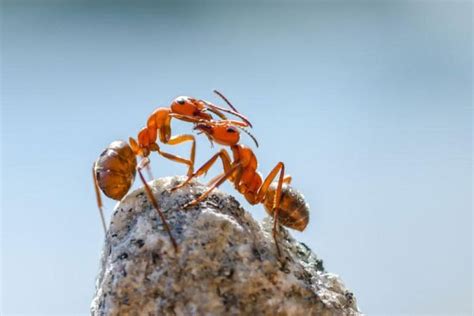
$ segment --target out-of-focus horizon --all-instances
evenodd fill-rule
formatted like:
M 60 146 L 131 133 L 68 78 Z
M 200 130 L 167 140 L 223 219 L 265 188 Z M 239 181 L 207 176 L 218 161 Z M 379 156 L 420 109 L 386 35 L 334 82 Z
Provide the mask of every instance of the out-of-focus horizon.
M 311 221 L 304 233 L 291 233 L 312 248 L 323 260 L 327 270 L 339 274 L 358 299 L 361 310 L 370 315 L 393 314 L 470 314 L 472 306 L 472 149 L 472 4 L 468 2 L 358 2 L 271 3 L 111 2 L 11 1 L 2 4 L 2 122 L 1 315 L 87 314 L 93 293 L 103 235 L 91 181 L 91 163 L 111 141 L 135 136 L 155 107 L 166 106 L 178 95 L 189 95 L 218 102 L 211 89 L 220 89 L 252 122 L 261 147 L 256 150 L 262 172 L 265 176 L 278 161 L 284 161 L 296 188 L 304 194 L 311 206 Z M 152 155 L 154 177 L 184 174 L 186 168 Z M 198 136 L 197 167 L 220 148 L 211 148 L 203 135 Z M 228 183 L 221 189 L 237 197 L 255 218 L 264 218 L 263 206 L 249 206 Z M 173 122 L 173 134 L 191 131 L 189 123 Z M 163 147 L 187 157 L 189 146 Z M 116 203 L 106 200 L 107 219 Z M 243 134 L 243 142 L 253 147 L 250 139 Z M 207 180 L 216 174 L 220 167 L 214 167 Z

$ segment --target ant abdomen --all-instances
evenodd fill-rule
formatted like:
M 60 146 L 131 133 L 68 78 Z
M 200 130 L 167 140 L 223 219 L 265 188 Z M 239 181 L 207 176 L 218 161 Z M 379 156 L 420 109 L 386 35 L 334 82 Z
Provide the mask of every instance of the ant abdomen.
M 309 221 L 309 206 L 306 202 L 302 194 L 287 184 L 283 184 L 281 194 L 278 216 L 278 220 L 281 225 L 300 231 L 303 231 L 306 227 Z M 269 215 L 273 216 L 273 212 L 272 208 L 277 187 L 277 183 L 275 181 L 269 188 L 265 197 L 264 204 L 265 209 Z
M 95 175 L 98 185 L 104 194 L 110 198 L 117 200 L 121 200 L 129 190 L 133 183 L 135 176 L 137 163 L 136 156 L 133 152 L 129 144 L 120 140 L 113 142 L 105 149 L 97 160 L 94 167 Z

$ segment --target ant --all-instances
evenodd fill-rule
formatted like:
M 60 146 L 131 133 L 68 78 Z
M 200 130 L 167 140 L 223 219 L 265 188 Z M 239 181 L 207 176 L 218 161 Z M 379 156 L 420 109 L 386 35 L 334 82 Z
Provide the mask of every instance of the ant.
M 250 148 L 239 143 L 240 137 L 239 130 L 227 121 L 202 121 L 196 120 L 194 128 L 205 134 L 210 140 L 222 145 L 230 147 L 233 155 L 233 161 L 226 149 L 222 149 L 212 157 L 182 183 L 171 190 L 176 190 L 188 184 L 192 179 L 207 173 L 213 164 L 220 158 L 223 165 L 224 172 L 209 182 L 209 187 L 201 196 L 185 205 L 184 208 L 193 206 L 204 200 L 212 191 L 227 180 L 231 181 L 235 187 L 246 199 L 252 205 L 262 203 L 267 212 L 274 219 L 272 233 L 279 257 L 281 253 L 277 238 L 277 228 L 279 222 L 284 226 L 301 231 L 305 229 L 309 221 L 309 207 L 302 194 L 295 190 L 290 185 L 292 179 L 290 175 L 285 175 L 285 166 L 283 162 L 279 162 L 263 181 L 261 174 L 257 171 L 258 163 L 256 156 Z M 272 184 L 272 182 L 279 173 L 278 181 Z
M 145 156 L 137 167 L 137 155 L 132 149 L 130 145 L 122 140 L 118 140 L 111 143 L 101 154 L 98 159 L 94 162 L 92 170 L 93 176 L 94 186 L 104 232 L 106 233 L 107 229 L 103 212 L 103 205 L 100 191 L 110 198 L 117 200 L 121 200 L 129 190 L 135 180 L 136 171 L 138 171 L 140 178 L 144 185 L 146 193 L 152 204 L 157 211 L 169 236 L 176 253 L 178 251 L 177 244 L 172 234 L 164 215 L 159 208 L 151 189 L 147 183 L 143 175 L 141 170 L 149 165 L 149 159 Z
M 157 211 L 169 236 L 176 253 L 178 248 L 164 215 L 161 211 L 151 189 L 147 183 L 141 170 L 149 167 L 149 156 L 154 150 L 167 159 L 189 165 L 188 174 L 191 174 L 194 166 L 195 140 L 193 135 L 180 135 L 171 137 L 170 121 L 172 117 L 191 122 L 196 120 L 203 121 L 212 120 L 212 116 L 205 111 L 208 110 L 222 118 L 227 118 L 221 111 L 230 113 L 242 118 L 243 122 L 227 120 L 228 124 L 234 124 L 244 127 L 253 125 L 231 105 L 232 110 L 221 108 L 205 101 L 187 97 L 177 97 L 169 108 L 157 108 L 149 118 L 147 125 L 139 134 L 137 143 L 132 137 L 129 144 L 121 140 L 112 142 L 101 154 L 98 159 L 94 162 L 92 170 L 97 202 L 104 231 L 107 232 L 103 210 L 103 205 L 100 191 L 110 198 L 120 201 L 130 189 L 135 179 L 136 171 L 144 185 L 146 193 L 152 204 Z M 160 134 L 160 140 L 165 143 L 173 145 L 189 140 L 193 142 L 190 161 L 162 151 L 157 144 L 157 129 Z M 223 95 L 216 91 L 214 92 L 220 96 L 227 102 Z M 137 167 L 137 156 L 142 158 Z

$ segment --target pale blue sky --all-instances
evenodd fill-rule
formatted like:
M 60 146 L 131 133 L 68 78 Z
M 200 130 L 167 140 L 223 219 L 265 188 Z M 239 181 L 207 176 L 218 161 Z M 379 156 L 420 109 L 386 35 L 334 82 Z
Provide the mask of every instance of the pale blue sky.
M 89 2 L 26 2 L 2 4 L 2 118 L 1 315 L 87 314 L 94 288 L 103 234 L 96 208 L 90 172 L 92 162 L 111 141 L 135 136 L 155 107 L 166 106 L 178 94 L 215 100 L 210 91 L 218 87 L 255 123 L 254 133 L 262 144 L 257 153 L 264 175 L 280 160 L 285 162 L 296 186 L 306 197 L 312 209 L 310 227 L 295 235 L 323 258 L 327 269 L 340 275 L 359 300 L 360 309 L 368 314 L 470 314 L 472 306 L 472 98 L 472 4 L 468 2 L 324 2 L 269 5 L 262 3 L 153 4 L 138 1 L 134 5 L 96 4 Z M 153 157 L 154 176 L 184 174 L 184 167 Z M 201 163 L 218 149 L 211 149 L 206 139 L 199 138 L 197 161 Z M 244 206 L 258 218 L 265 216 L 262 206 Z M 189 131 L 190 126 L 178 122 L 173 125 L 175 132 Z M 225 185 L 222 190 L 237 195 L 231 186 Z M 115 204 L 107 200 L 107 216 Z M 184 155 L 188 149 L 169 149 Z

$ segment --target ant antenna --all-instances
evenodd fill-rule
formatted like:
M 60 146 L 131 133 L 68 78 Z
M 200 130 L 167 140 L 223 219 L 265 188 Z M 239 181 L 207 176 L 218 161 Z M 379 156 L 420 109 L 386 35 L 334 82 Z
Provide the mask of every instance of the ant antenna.
M 245 133 L 251 137 L 254 142 L 257 148 L 258 146 L 259 148 L 259 144 L 257 140 L 247 129 L 243 127 L 237 126 L 240 130 L 244 131 Z
M 223 99 L 232 110 L 233 111 L 222 109 L 224 108 L 216 107 L 218 106 L 208 104 L 208 106 L 213 107 L 217 109 L 221 110 L 234 115 L 242 119 L 246 124 L 252 128 L 253 127 L 249 120 L 236 109 L 231 103 L 223 94 L 216 90 L 213 90 L 213 92 Z
M 231 103 L 224 95 L 217 90 L 214 90 L 212 91 L 216 94 L 225 101 L 230 108 L 234 111 L 238 113 L 240 113 Z

